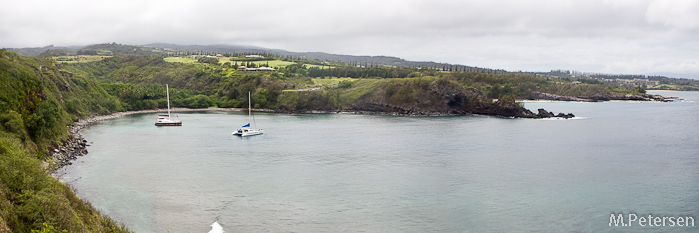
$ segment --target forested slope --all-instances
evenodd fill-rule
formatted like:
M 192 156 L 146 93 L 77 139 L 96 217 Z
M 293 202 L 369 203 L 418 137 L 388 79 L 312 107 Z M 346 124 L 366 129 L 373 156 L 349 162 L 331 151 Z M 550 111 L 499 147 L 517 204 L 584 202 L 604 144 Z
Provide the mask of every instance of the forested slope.
M 48 174 L 51 163 L 44 163 L 49 149 L 54 147 L 69 136 L 67 126 L 77 119 L 95 114 L 103 114 L 121 110 L 120 101 L 111 96 L 92 80 L 75 77 L 69 73 L 62 71 L 48 60 L 24 57 L 0 49 L 0 172 L 0 228 L 1 232 L 31 232 L 32 230 L 80 232 L 127 232 L 125 228 L 99 213 L 88 203 L 78 198 L 70 188 Z

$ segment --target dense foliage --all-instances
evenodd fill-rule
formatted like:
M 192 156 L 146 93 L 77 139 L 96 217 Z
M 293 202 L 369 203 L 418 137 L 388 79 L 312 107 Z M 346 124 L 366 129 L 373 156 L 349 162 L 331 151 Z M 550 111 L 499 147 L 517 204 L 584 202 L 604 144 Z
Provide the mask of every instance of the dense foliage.
M 348 66 L 343 67 L 331 68 L 324 69 L 315 67 L 308 69 L 308 75 L 311 77 L 339 77 L 362 78 L 378 77 L 385 78 L 404 78 L 408 77 L 411 73 L 416 72 L 416 69 L 410 68 L 401 68 L 379 67 L 367 68 Z
M 480 90 L 490 98 L 498 99 L 503 96 L 512 95 L 519 99 L 528 99 L 535 98 L 533 94 L 537 92 L 544 93 L 548 93 L 566 96 L 577 96 L 581 97 L 598 96 L 608 96 L 626 94 L 642 94 L 639 92 L 634 92 L 630 90 L 614 90 L 610 87 L 597 84 L 576 84 L 571 82 L 555 80 L 550 80 L 533 74 L 521 73 L 513 73 L 497 74 L 469 72 L 453 72 L 445 75 L 453 77 L 464 85 L 476 88 Z
M 111 95 L 119 98 L 126 110 L 136 110 L 162 108 L 166 108 L 165 89 L 165 84 L 169 84 L 172 106 L 194 108 L 221 107 L 242 107 L 247 106 L 247 93 L 252 92 L 255 97 L 255 106 L 261 108 L 276 108 L 277 97 L 284 88 L 294 88 L 297 84 L 310 82 L 310 80 L 291 77 L 283 79 L 275 78 L 276 73 L 270 74 L 254 73 L 229 75 L 221 65 L 208 63 L 204 64 L 165 63 L 161 57 L 141 56 L 118 56 L 98 62 L 64 65 L 64 69 L 69 70 L 79 76 L 99 81 L 101 86 Z
M 23 57 L 0 49 L 0 172 L 0 232 L 29 232 L 36 230 L 54 229 L 56 231 L 66 230 L 70 232 L 125 232 L 126 229 L 99 213 L 87 203 L 76 196 L 69 187 L 48 174 L 49 164 L 42 163 L 50 148 L 64 140 L 69 136 L 67 126 L 77 119 L 96 114 L 104 114 L 115 111 L 121 111 L 120 101 L 108 94 L 94 81 L 72 76 L 70 73 L 62 71 L 48 60 Z

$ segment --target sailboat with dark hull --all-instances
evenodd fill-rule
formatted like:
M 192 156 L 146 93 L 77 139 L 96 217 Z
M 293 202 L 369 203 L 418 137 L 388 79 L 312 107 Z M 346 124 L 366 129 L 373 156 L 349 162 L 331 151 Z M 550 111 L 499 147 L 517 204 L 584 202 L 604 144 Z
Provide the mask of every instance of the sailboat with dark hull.
M 167 84 L 166 85 L 167 100 L 168 114 L 166 115 L 158 115 L 158 116 L 155 123 L 156 126 L 181 126 L 182 122 L 178 120 L 172 120 L 170 117 L 170 112 L 169 93 L 169 88 Z

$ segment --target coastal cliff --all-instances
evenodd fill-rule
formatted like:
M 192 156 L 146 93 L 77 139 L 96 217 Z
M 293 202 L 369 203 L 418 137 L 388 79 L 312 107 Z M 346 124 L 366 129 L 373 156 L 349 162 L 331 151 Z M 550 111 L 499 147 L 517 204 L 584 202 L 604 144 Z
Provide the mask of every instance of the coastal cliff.
M 452 79 L 446 78 L 407 78 L 403 79 L 383 80 L 363 80 L 338 90 L 327 90 L 296 92 L 285 92 L 279 97 L 280 101 L 278 112 L 285 113 L 345 112 L 369 114 L 414 115 L 487 115 L 520 118 L 544 118 L 549 116 L 534 113 L 517 103 L 513 95 L 505 96 L 497 100 L 492 100 L 477 89 L 464 87 Z

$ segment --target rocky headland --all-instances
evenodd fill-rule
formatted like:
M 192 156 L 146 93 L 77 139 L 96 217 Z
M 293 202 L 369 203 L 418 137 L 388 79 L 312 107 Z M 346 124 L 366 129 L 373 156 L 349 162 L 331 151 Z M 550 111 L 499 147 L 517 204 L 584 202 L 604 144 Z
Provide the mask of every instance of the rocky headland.
M 337 95 L 328 97 L 310 92 L 303 92 L 287 93 L 287 98 L 294 101 L 280 103 L 277 112 L 288 113 L 344 112 L 349 113 L 394 115 L 419 116 L 464 115 L 483 115 L 513 118 L 541 118 L 546 116 L 533 113 L 517 102 L 514 95 L 504 96 L 497 100 L 490 99 L 481 91 L 475 88 L 467 88 L 449 79 L 424 80 L 417 79 L 378 82 L 372 88 L 366 87 L 372 91 L 361 92 L 351 89 L 341 91 Z
M 679 97 L 666 97 L 659 95 L 635 95 L 631 94 L 621 95 L 606 95 L 584 96 L 565 96 L 548 93 L 532 92 L 533 96 L 530 100 L 541 100 L 564 101 L 591 102 L 598 102 L 615 100 L 630 101 L 649 101 L 670 102 L 679 100 Z

